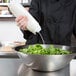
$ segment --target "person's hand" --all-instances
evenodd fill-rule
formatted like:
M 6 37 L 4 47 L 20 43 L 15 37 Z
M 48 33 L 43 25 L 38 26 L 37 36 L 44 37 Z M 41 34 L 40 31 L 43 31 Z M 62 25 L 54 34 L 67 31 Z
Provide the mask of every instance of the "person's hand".
M 14 20 L 18 23 L 16 24 L 21 28 L 19 29 L 26 30 L 28 29 L 26 28 L 28 20 L 26 16 L 19 16 Z

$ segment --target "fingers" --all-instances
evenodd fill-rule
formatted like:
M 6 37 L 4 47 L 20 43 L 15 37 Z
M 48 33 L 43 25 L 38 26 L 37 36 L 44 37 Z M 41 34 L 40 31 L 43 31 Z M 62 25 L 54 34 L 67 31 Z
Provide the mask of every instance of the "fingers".
M 20 29 L 25 30 L 27 30 L 27 28 L 26 28 L 28 20 L 26 16 L 20 16 L 15 19 L 15 20 L 20 28 Z
M 14 20 L 17 22 L 19 22 L 23 17 L 24 16 L 19 16 Z

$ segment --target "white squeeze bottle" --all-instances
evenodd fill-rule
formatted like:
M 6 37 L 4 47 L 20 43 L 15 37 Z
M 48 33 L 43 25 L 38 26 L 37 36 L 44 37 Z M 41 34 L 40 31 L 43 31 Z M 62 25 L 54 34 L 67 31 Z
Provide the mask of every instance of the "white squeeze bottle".
M 8 3 L 8 5 L 9 9 L 14 16 L 17 17 L 21 15 L 26 16 L 28 18 L 28 22 L 27 29 L 34 34 L 35 34 L 41 31 L 41 28 L 39 24 L 29 12 L 19 3 Z

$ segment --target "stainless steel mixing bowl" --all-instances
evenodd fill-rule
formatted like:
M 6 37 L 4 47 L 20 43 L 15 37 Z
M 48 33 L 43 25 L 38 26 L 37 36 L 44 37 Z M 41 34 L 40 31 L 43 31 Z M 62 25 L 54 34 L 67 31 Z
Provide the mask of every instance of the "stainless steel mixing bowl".
M 60 48 L 66 50 L 64 51 L 69 50 L 67 51 L 72 51 L 72 54 L 64 55 L 29 55 L 18 52 L 19 57 L 22 58 L 22 59 L 26 66 L 27 66 L 33 69 L 33 70 L 42 71 L 54 71 L 59 70 L 67 66 L 70 62 L 75 56 L 76 54 L 75 55 L 76 48 L 74 47 L 66 46 L 58 45 L 54 45 L 54 47 Z M 47 48 L 51 45 L 41 45 L 45 48 Z M 28 47 L 27 45 L 25 48 Z

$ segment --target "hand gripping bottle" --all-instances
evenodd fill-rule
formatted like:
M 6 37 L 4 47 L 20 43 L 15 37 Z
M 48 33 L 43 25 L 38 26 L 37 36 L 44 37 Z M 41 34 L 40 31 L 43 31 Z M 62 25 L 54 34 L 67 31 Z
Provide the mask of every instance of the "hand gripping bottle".
M 41 28 L 39 24 L 29 12 L 19 3 L 8 3 L 8 7 L 12 14 L 16 17 L 20 16 L 21 15 L 26 16 L 28 18 L 28 22 L 27 29 L 34 34 L 35 34 L 41 31 Z

